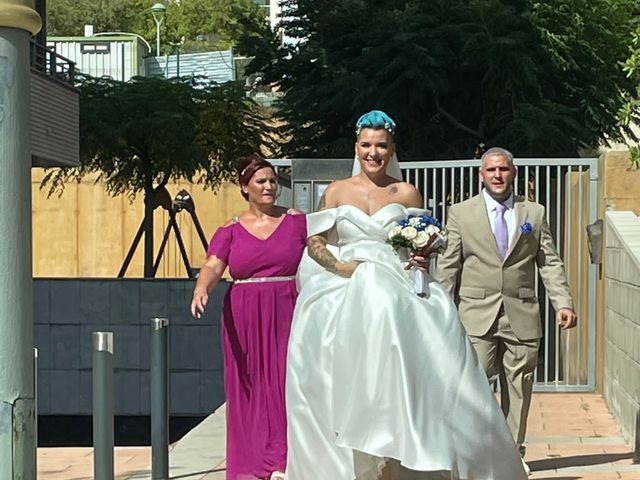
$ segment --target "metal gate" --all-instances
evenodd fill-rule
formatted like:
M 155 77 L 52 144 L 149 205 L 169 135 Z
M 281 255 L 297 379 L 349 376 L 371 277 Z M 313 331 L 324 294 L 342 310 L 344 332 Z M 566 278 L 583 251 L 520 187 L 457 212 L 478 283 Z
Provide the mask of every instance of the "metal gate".
M 515 184 L 515 193 L 546 206 L 546 216 L 560 255 L 564 260 L 579 321 L 576 328 L 561 332 L 555 321 L 555 312 L 537 272 L 536 291 L 540 306 L 544 336 L 541 340 L 539 362 L 535 374 L 535 391 L 595 391 L 596 357 L 596 304 L 597 266 L 590 263 L 586 232 L 586 226 L 597 220 L 598 171 L 596 158 L 542 159 L 515 159 L 518 172 Z M 480 192 L 479 172 L 480 160 L 436 161 L 402 162 L 401 167 L 406 181 L 415 185 L 422 193 L 425 207 L 446 224 L 448 207 Z M 291 160 L 277 160 L 273 162 L 279 169 L 289 167 Z

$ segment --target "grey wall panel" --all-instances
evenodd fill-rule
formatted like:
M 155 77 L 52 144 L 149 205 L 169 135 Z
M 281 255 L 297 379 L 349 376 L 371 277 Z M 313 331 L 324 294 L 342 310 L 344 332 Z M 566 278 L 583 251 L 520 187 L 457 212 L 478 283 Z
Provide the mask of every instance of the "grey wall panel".
M 31 142 L 32 164 L 36 166 L 69 166 L 78 165 L 79 161 L 79 92 L 75 89 L 38 72 L 31 71 L 31 96 L 30 100 L 31 118 Z
M 35 326 L 35 343 L 40 351 L 38 369 L 40 387 L 38 403 L 40 415 L 90 415 L 92 407 L 91 398 L 91 374 L 92 360 L 91 331 L 114 331 L 115 399 L 116 415 L 149 415 L 149 359 L 150 319 L 154 316 L 168 316 L 170 320 L 170 356 L 171 378 L 174 382 L 171 388 L 171 415 L 208 415 L 224 401 L 220 320 L 222 301 L 229 285 L 223 281 L 211 295 L 207 310 L 202 319 L 193 319 L 188 310 L 194 282 L 188 279 L 50 279 L 38 278 L 34 280 Z

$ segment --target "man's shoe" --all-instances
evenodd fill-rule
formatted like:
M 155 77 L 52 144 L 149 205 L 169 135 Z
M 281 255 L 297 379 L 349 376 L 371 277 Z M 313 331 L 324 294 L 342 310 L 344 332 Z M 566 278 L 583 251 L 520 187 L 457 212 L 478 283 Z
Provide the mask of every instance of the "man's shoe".
M 526 474 L 529 476 L 531 475 L 531 471 L 528 465 L 524 460 L 525 459 L 520 459 L 522 460 L 522 464 Z

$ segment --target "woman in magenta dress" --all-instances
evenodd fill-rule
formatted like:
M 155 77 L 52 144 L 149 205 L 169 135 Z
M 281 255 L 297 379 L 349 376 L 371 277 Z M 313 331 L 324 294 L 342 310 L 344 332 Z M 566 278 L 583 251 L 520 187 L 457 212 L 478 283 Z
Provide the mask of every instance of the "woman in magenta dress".
M 207 260 L 201 271 L 195 287 L 191 307 L 192 314 L 199 319 L 207 304 L 209 292 L 217 285 L 227 265 L 234 280 L 225 297 L 222 316 L 225 390 L 227 405 L 227 480 L 240 480 L 282 478 L 286 463 L 286 417 L 284 391 L 287 349 L 293 311 L 297 295 L 295 276 L 306 242 L 306 221 L 301 212 L 276 206 L 277 180 L 272 164 L 257 156 L 244 158 L 239 167 L 242 194 L 249 204 L 249 209 L 215 232 L 209 247 Z

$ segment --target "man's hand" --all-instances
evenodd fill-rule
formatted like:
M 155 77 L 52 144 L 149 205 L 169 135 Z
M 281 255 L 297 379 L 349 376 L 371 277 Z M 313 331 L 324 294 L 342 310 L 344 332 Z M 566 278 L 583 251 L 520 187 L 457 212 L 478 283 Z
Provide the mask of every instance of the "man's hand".
M 560 326 L 562 330 L 566 330 L 575 327 L 577 322 L 577 316 L 574 310 L 569 308 L 562 308 L 557 311 L 556 320 Z

